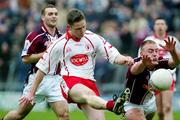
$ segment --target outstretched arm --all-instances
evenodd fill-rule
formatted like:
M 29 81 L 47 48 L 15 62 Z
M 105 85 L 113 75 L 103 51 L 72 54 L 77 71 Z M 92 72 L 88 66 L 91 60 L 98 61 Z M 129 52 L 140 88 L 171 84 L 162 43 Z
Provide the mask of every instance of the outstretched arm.
M 133 64 L 134 63 L 134 59 L 132 57 L 128 56 L 126 56 L 119 54 L 115 59 L 114 63 L 122 65 L 127 65 L 128 66 Z
M 146 55 L 144 55 L 142 56 L 140 61 L 134 63 L 131 68 L 130 70 L 133 75 L 136 75 L 141 73 L 145 70 L 146 66 L 147 63 L 150 62 L 151 62 L 151 58 Z
M 171 38 L 169 36 L 167 41 L 166 39 L 165 41 L 166 45 L 164 46 L 160 46 L 163 48 L 167 51 L 169 51 L 172 57 L 173 58 L 169 60 L 168 63 L 171 68 L 172 68 L 176 67 L 179 63 L 177 51 L 175 49 L 176 41 L 175 43 L 174 38 L 169 39 Z

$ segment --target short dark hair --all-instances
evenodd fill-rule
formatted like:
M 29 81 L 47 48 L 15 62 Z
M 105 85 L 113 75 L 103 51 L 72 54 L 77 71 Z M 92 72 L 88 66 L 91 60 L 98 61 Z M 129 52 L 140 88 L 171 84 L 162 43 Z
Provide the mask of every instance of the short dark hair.
M 72 9 L 68 12 L 67 17 L 67 23 L 71 26 L 76 22 L 78 22 L 84 19 L 85 19 L 84 13 L 81 11 L 77 9 Z
M 56 8 L 56 6 L 52 4 L 49 4 L 45 6 L 41 11 L 41 15 L 45 15 L 45 9 L 48 8 Z
M 156 44 L 156 42 L 152 40 L 145 40 L 141 43 L 140 48 L 141 51 L 145 45 L 149 43 L 152 44 Z
M 157 17 L 156 19 L 155 17 L 154 23 L 154 25 L 156 21 L 159 20 L 164 20 L 166 24 L 166 19 L 162 17 Z

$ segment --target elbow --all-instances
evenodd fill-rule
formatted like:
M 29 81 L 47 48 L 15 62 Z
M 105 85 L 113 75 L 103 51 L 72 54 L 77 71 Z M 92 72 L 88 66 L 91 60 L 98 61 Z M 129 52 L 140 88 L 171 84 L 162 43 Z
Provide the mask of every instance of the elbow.
M 23 57 L 22 60 L 23 63 L 25 64 L 29 64 L 31 62 L 29 60 Z

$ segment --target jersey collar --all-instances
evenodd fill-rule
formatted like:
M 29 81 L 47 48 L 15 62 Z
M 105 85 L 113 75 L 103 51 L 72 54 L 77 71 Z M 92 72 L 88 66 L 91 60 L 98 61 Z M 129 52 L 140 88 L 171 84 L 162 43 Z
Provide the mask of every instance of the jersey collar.
M 160 37 L 156 34 L 154 32 L 153 36 L 158 39 L 160 39 Z M 164 38 L 168 38 L 168 34 L 166 33 L 164 37 Z
M 71 35 L 69 31 L 69 29 L 66 33 L 66 38 L 67 40 L 71 39 L 75 41 L 75 42 L 79 42 L 81 38 L 76 38 Z
M 47 33 L 52 36 L 48 31 L 44 24 L 42 22 L 41 29 L 46 33 Z M 58 35 L 59 38 L 61 35 L 58 30 L 57 27 L 55 32 L 56 34 L 54 35 Z

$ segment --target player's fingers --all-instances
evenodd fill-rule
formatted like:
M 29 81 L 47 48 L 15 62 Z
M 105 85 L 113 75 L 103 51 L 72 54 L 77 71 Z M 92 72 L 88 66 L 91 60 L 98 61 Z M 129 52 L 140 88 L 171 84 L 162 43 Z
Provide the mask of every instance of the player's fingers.
M 25 103 L 27 99 L 24 97 L 23 97 L 19 100 L 19 104 L 24 104 Z

